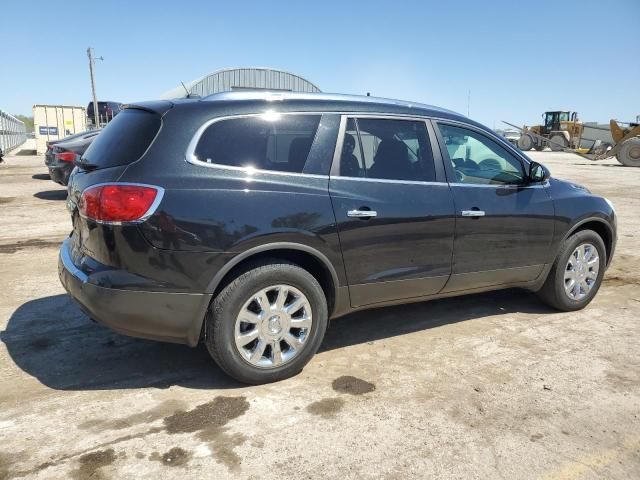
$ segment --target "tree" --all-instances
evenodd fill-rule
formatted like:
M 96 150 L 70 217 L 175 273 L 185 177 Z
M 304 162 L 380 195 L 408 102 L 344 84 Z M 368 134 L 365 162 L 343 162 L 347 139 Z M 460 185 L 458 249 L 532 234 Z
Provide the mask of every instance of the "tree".
M 13 115 L 20 120 L 25 124 L 27 134 L 28 133 L 30 133 L 34 131 L 34 121 L 33 117 L 30 117 L 22 115 Z

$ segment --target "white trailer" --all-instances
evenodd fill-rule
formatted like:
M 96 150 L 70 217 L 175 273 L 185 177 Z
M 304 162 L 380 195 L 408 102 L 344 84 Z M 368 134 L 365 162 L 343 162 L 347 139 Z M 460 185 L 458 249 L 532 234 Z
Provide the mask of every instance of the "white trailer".
M 55 140 L 59 140 L 71 135 L 87 130 L 87 125 L 86 108 L 79 106 L 53 105 L 33 105 L 34 130 L 37 154 L 42 155 L 47 151 L 46 142 Z

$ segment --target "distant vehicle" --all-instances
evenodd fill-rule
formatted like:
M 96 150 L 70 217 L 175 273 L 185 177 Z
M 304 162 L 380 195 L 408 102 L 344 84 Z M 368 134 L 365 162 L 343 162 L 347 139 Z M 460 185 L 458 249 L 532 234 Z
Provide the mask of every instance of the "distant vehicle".
M 58 270 L 63 286 L 92 318 L 124 334 L 196 346 L 201 340 L 224 371 L 246 384 L 270 382 L 296 375 L 318 350 L 329 320 L 361 309 L 513 287 L 536 290 L 543 301 L 562 311 L 581 310 L 595 297 L 616 245 L 616 217 L 612 203 L 580 186 L 551 177 L 549 171 L 487 128 L 456 113 L 434 107 L 370 97 L 294 93 L 230 92 L 204 98 L 128 105 L 85 152 L 69 182 L 67 205 L 72 217 L 73 232 L 61 247 Z
M 105 125 L 111 121 L 122 109 L 122 104 L 118 102 L 108 101 L 99 101 L 98 104 L 99 125 Z M 94 107 L 94 103 L 90 101 L 87 107 L 87 116 L 90 124 L 95 125 Z
M 66 142 L 83 137 L 93 132 L 100 131 L 95 129 L 91 130 L 86 130 L 60 139 L 48 141 L 47 140 L 46 145 L 47 149 L 45 153 L 45 165 L 49 166 L 48 165 L 53 162 L 54 156 L 53 150 L 53 146 L 57 144 L 62 142 Z
M 539 151 L 543 150 L 546 146 L 550 147 L 552 151 L 560 151 L 566 148 L 578 148 L 580 144 L 580 138 L 582 134 L 583 124 L 578 119 L 577 112 L 563 111 L 545 111 L 542 116 L 544 120 L 543 124 L 530 127 L 524 127 L 517 144 L 520 149 L 524 151 L 529 151 L 532 147 Z
M 98 129 L 85 132 L 67 138 L 57 142 L 48 149 L 45 158 L 45 163 L 48 167 L 50 176 L 53 181 L 64 186 L 68 184 L 69 178 L 72 171 L 75 166 L 74 161 L 81 156 L 97 136 L 102 131 Z

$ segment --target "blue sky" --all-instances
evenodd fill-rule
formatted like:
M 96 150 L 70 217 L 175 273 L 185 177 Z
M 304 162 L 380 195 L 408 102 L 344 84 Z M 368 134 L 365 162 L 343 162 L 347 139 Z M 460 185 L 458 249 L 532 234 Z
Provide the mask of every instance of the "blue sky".
M 640 110 L 640 0 L 535 2 L 503 1 L 325 1 L 305 2 L 199 1 L 86 1 L 78 2 L 3 2 L 0 35 L 0 108 L 11 113 L 30 114 L 33 103 L 87 105 L 91 95 L 85 48 L 91 46 L 106 59 L 97 65 L 97 91 L 100 99 L 127 101 L 152 99 L 179 84 L 224 67 L 263 66 L 285 69 L 307 78 L 327 92 L 366 94 L 419 101 L 467 113 L 467 94 L 471 89 L 470 116 L 488 126 L 500 128 L 502 118 L 519 124 L 538 122 L 543 111 L 553 109 L 577 110 L 584 121 L 633 120 Z

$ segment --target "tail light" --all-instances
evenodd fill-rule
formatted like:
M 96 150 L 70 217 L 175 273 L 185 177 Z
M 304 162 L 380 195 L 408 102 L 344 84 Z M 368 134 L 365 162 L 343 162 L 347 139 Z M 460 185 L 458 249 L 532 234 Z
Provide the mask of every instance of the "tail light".
M 84 217 L 100 223 L 112 223 L 119 224 L 125 222 L 142 222 L 155 211 L 161 200 L 164 192 L 163 188 L 147 185 L 119 183 L 101 184 L 90 187 L 83 191 L 78 205 L 80 214 Z
M 73 152 L 61 152 L 55 154 L 55 159 L 65 162 L 72 162 L 76 159 L 76 154 Z

